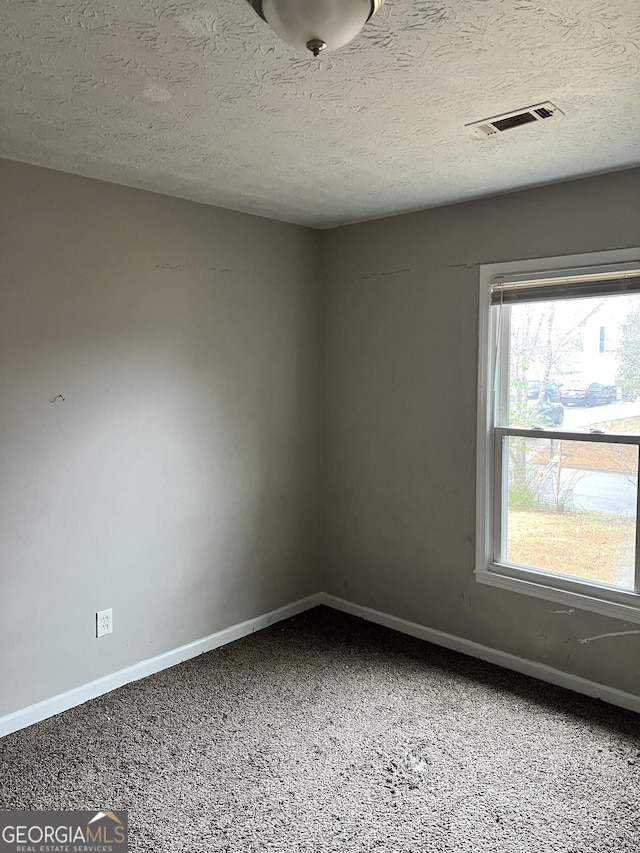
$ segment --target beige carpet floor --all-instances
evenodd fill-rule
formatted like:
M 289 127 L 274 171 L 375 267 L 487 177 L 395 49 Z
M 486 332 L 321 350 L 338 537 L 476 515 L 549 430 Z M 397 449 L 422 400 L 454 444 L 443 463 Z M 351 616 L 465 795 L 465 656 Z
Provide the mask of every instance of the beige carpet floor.
M 1 806 L 5 809 L 129 809 L 131 851 L 261 853 L 265 851 L 441 853 L 637 853 L 640 849 L 640 717 L 329 610 L 320 608 L 136 683 L 0 740 Z

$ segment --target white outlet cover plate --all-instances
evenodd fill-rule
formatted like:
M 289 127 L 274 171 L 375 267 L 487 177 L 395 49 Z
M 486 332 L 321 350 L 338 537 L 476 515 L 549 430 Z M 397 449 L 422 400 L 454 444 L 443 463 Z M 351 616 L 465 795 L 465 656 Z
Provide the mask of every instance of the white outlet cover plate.
M 99 638 L 108 634 L 112 633 L 113 628 L 112 625 L 112 609 L 110 608 L 96 613 L 96 637 Z

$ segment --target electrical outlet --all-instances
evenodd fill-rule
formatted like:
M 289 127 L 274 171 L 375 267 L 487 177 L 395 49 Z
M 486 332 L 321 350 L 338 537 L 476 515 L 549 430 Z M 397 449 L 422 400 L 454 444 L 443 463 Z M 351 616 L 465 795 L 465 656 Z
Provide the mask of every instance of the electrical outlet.
M 96 637 L 99 638 L 105 635 L 112 633 L 113 628 L 112 623 L 112 609 L 110 608 L 96 613 Z

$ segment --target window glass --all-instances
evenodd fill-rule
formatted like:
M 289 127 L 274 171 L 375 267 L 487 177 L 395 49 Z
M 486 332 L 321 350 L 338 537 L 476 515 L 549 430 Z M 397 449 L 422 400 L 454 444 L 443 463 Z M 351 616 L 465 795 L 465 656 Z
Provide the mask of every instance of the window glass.
M 640 531 L 638 527 L 640 435 L 640 248 L 533 261 L 483 265 L 480 276 L 481 304 L 478 426 L 477 549 L 476 578 L 482 583 L 640 623 Z
M 513 564 L 582 578 L 631 590 L 634 586 L 637 490 L 638 486 L 638 445 L 592 441 L 575 441 L 551 437 L 539 438 L 503 436 L 504 493 L 500 560 Z
M 574 431 L 600 429 L 606 432 L 640 432 L 640 294 L 578 299 L 560 299 L 541 302 L 519 303 L 495 310 L 508 312 L 508 403 L 501 419 L 503 425 Z

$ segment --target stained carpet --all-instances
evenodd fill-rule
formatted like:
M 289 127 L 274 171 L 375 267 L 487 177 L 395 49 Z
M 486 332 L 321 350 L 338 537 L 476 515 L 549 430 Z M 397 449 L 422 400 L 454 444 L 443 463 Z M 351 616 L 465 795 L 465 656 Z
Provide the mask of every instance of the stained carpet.
M 126 687 L 0 740 L 1 800 L 4 809 L 129 809 L 131 851 L 246 853 L 256 851 L 377 851 L 405 853 L 552 853 L 617 853 L 640 850 L 640 717 L 615 708 L 323 608 L 317 609 Z

